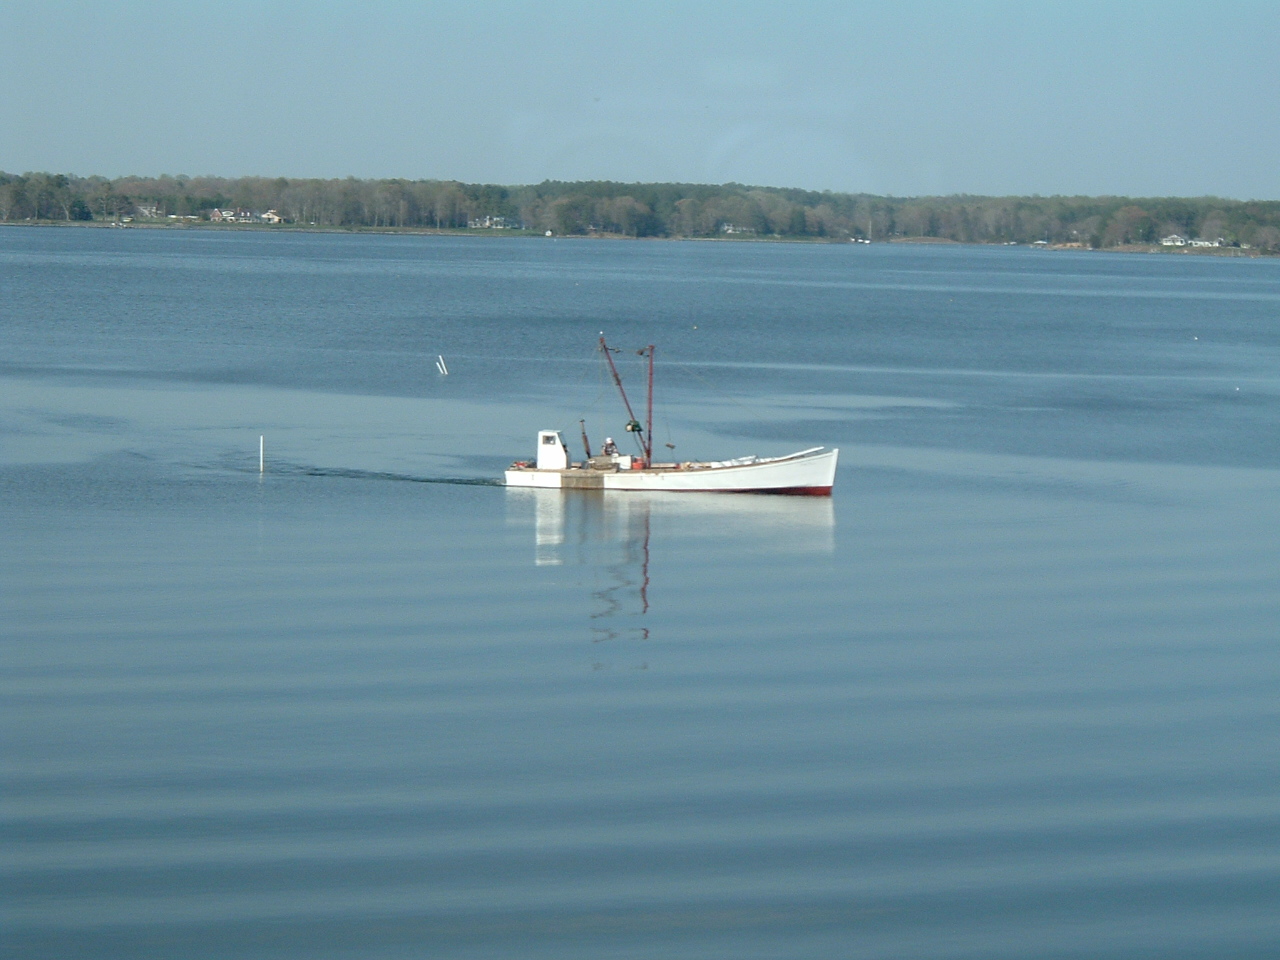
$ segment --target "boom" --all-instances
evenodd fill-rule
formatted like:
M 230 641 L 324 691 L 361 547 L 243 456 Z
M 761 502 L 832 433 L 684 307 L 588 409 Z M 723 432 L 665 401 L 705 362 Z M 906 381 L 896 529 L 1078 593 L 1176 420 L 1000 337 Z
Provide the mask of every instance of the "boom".
M 602 333 L 599 339 L 600 348 L 606 359 L 613 378 L 626 408 L 629 419 L 625 430 L 634 434 L 640 434 L 638 441 L 647 465 L 652 462 L 652 440 L 653 374 L 653 354 L 655 348 L 651 345 L 637 352 L 643 357 L 647 354 L 649 362 L 648 377 L 647 416 L 646 424 L 642 427 L 635 414 L 627 396 L 612 356 L 613 349 L 609 348 Z

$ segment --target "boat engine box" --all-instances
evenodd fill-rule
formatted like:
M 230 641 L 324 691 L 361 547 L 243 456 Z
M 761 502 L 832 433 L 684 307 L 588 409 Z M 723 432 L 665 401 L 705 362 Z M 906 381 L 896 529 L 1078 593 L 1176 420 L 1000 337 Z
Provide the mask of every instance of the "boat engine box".
M 590 469 L 608 471 L 633 469 L 634 458 L 628 455 L 602 455 L 589 458 L 587 462 Z

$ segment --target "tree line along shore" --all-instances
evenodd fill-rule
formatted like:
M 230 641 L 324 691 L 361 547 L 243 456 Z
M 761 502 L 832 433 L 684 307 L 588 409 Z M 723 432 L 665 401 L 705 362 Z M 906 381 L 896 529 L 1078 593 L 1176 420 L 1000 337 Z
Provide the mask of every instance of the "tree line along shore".
M 433 180 L 241 178 L 168 176 L 107 178 L 44 173 L 0 174 L 0 223 L 105 223 L 139 225 L 257 224 L 311 228 L 456 231 L 683 238 L 849 240 L 888 241 L 909 239 L 979 243 L 1039 244 L 1099 249 L 1166 246 L 1183 250 L 1211 246 L 1220 251 L 1280 254 L 1280 201 L 1241 201 L 1210 197 L 1191 198 L 938 196 L 905 198 L 730 184 L 721 185 L 548 181 L 536 185 L 506 186 Z

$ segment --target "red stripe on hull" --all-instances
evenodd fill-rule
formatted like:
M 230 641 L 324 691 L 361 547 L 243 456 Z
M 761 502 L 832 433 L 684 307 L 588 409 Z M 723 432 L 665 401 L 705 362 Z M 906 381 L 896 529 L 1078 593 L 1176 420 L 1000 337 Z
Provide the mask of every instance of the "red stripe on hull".
M 709 490 L 709 492 L 790 495 L 795 496 L 831 496 L 833 487 L 829 486 L 804 486 L 802 487 L 774 488 L 763 488 L 740 490 L 723 490 L 719 491 Z

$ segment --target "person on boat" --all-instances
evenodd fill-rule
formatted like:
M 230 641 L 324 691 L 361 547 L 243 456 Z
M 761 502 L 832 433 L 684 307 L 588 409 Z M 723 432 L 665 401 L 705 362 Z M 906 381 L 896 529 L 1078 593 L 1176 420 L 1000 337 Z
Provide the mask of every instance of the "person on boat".
M 602 450 L 602 454 L 608 456 L 614 456 L 618 455 L 618 448 L 612 437 L 606 437 Z

